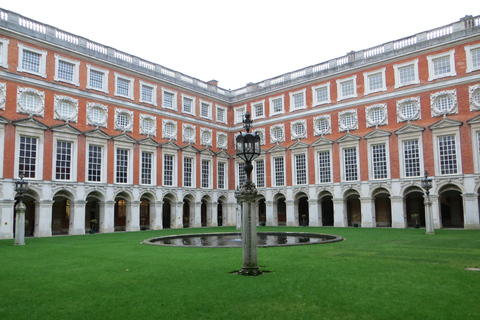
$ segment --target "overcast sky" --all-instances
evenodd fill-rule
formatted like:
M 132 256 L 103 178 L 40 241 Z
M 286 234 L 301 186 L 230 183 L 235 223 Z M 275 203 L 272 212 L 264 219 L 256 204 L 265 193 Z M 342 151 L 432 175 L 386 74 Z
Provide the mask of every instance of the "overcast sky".
M 467 15 L 480 15 L 479 0 L 434 1 L 418 0 L 390 1 L 366 0 L 362 1 L 342 0 L 337 1 L 313 0 L 272 1 L 268 0 L 221 1 L 217 0 L 145 0 L 127 1 L 83 0 L 74 2 L 63 0 L 1 0 L 0 7 L 20 14 L 24 16 L 139 57 L 204 81 L 218 80 L 220 88 L 237 89 L 249 82 L 257 82 L 345 55 L 347 52 L 365 49 L 454 22 Z

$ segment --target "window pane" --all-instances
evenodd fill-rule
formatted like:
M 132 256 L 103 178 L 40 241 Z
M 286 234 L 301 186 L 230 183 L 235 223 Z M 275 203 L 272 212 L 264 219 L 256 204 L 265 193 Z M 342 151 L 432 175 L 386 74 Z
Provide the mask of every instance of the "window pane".
M 37 138 L 30 137 L 26 137 L 22 136 L 20 139 L 19 156 L 20 154 L 19 161 L 19 173 L 24 173 L 25 178 L 35 178 L 36 174 L 37 145 L 38 141 Z
M 408 141 L 404 141 L 403 144 L 404 153 L 404 157 L 405 177 L 416 177 L 420 176 L 420 160 L 419 147 L 418 140 L 412 140 Z
M 441 174 L 457 174 L 457 164 L 456 149 L 456 145 L 455 136 L 451 135 L 449 136 L 443 136 L 438 138 L 439 144 L 440 169 Z
M 101 180 L 102 158 L 102 148 L 103 147 L 99 146 L 90 145 L 89 147 L 88 166 L 88 181 L 93 182 L 100 182 Z
M 57 141 L 56 160 L 56 179 L 63 180 L 69 180 L 71 171 L 72 151 L 72 142 Z
M 191 158 L 184 158 L 184 186 L 187 187 L 192 187 L 192 175 L 193 165 L 192 167 L 193 159 Z
M 331 182 L 331 170 L 330 155 L 330 151 L 320 151 L 322 152 L 318 152 L 319 175 L 320 184 L 321 183 L 327 183 Z
M 58 63 L 58 78 L 68 81 L 73 82 L 74 80 L 74 74 L 75 66 L 74 64 L 59 60 Z
M 385 144 L 380 144 L 378 145 L 373 145 L 372 147 L 373 177 L 375 179 L 386 179 L 387 177 L 387 173 L 386 152 L 386 148 Z
M 306 176 L 306 159 L 305 154 L 300 154 L 302 155 L 295 155 L 295 162 L 296 168 L 295 166 L 296 172 L 296 184 L 306 184 L 307 181 Z
M 126 149 L 117 149 L 116 178 L 116 182 L 119 183 L 127 183 L 128 181 L 128 150 Z
M 23 50 L 22 68 L 26 70 L 38 73 L 40 72 L 40 70 L 41 54 L 40 54 L 26 50 Z
M 345 176 L 345 180 L 348 181 L 354 181 L 358 179 L 357 170 L 357 157 L 356 148 L 354 147 L 352 148 L 348 148 L 344 149 L 344 156 Z
M 257 160 L 256 163 L 256 186 L 259 187 L 265 187 L 265 165 L 264 160 Z
M 153 154 L 149 152 L 142 152 L 141 174 L 141 178 L 142 184 L 151 184 L 152 182 L 152 162 Z
M 173 156 L 169 155 L 164 155 L 164 185 L 173 185 Z
M 284 177 L 284 161 L 283 157 L 278 157 L 280 158 L 274 158 L 275 181 L 275 186 L 282 186 L 285 184 Z

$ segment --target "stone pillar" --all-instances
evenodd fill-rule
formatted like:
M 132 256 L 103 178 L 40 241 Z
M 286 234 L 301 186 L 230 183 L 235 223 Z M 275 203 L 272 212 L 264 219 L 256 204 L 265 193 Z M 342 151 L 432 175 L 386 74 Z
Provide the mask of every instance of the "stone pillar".
M 24 203 L 20 200 L 18 204 L 15 207 L 16 215 L 15 236 L 15 240 L 14 245 L 25 245 L 25 215 L 26 207 Z
M 235 208 L 236 210 L 236 229 L 239 230 L 242 228 L 242 206 L 240 201 L 237 201 Z
M 211 227 L 215 227 L 218 226 L 218 202 L 212 202 L 209 209 L 208 204 L 207 207 L 207 226 Z M 211 220 L 209 222 L 209 216 Z M 208 214 L 209 212 L 210 210 L 210 214 Z
M 86 201 L 82 200 L 77 200 L 72 203 L 70 212 L 69 221 L 69 235 L 76 235 L 85 234 L 85 213 Z
M 440 208 L 439 197 L 435 195 L 430 195 L 430 197 L 431 205 L 430 205 L 432 213 L 433 219 L 433 228 L 440 229 L 442 228 L 441 215 Z M 427 209 L 425 206 L 425 216 L 427 213 Z M 427 219 L 426 216 L 425 219 Z
M 278 225 L 278 221 L 274 218 L 274 202 L 271 200 L 266 200 L 266 225 L 269 226 L 276 226 Z
M 478 200 L 478 194 L 474 193 L 467 193 L 462 195 L 463 199 L 464 215 L 464 229 L 480 229 L 480 220 Z
M 41 237 L 47 237 L 52 235 L 52 207 L 53 201 L 49 200 L 44 200 L 39 202 L 36 208 L 37 209 L 35 213 L 36 235 L 34 236 Z
M 114 232 L 114 214 L 115 202 L 111 200 L 103 202 L 99 202 L 99 232 L 102 233 L 110 233 Z
M 405 209 L 404 201 L 402 196 L 390 196 L 391 204 L 392 229 L 393 228 L 405 228 L 407 227 L 407 223 Z
M 372 228 L 376 227 L 376 223 L 375 208 L 374 198 L 368 197 L 363 197 L 365 198 L 360 198 L 361 204 L 361 217 L 362 215 L 361 227 L 365 227 Z
M 322 226 L 321 214 L 320 209 L 321 211 L 321 206 L 318 206 L 318 200 L 316 199 L 310 199 L 308 200 L 309 206 L 309 226 L 313 226 L 314 227 L 318 226 Z
M 156 201 L 158 202 L 151 201 L 149 205 L 150 205 L 150 218 L 149 225 L 151 230 L 158 230 L 163 229 L 163 202 L 161 201 Z
M 295 208 L 294 201 L 292 200 L 286 200 L 286 215 L 287 223 L 286 221 L 287 226 L 297 226 L 299 225 L 295 223 Z
M 424 202 L 425 210 L 425 216 L 426 234 L 434 234 L 434 226 L 432 210 L 432 202 L 426 197 Z
M 334 227 L 346 227 L 348 226 L 345 201 L 343 198 L 335 198 L 333 199 L 334 211 Z
M 174 215 L 172 212 L 172 220 L 171 227 L 174 228 L 183 228 L 183 201 L 177 201 L 175 207 L 175 211 Z
M 126 213 L 126 231 L 139 231 L 140 229 L 140 201 L 129 201 L 127 202 Z
M 12 239 L 13 237 L 14 214 L 14 208 L 15 200 L 1 200 L 0 203 L 0 239 Z

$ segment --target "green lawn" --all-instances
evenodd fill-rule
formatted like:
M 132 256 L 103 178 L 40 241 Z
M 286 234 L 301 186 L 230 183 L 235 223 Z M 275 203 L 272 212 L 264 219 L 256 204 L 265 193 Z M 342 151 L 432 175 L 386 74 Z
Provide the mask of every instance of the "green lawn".
M 229 273 L 242 267 L 242 248 L 176 248 L 152 246 L 139 244 L 144 239 L 169 234 L 236 231 L 232 226 L 218 228 L 184 229 L 26 239 L 27 246 L 13 246 L 13 240 L 0 240 L 0 319 L 256 319 L 480 319 L 480 271 L 466 271 L 465 267 L 480 267 L 480 230 L 436 230 L 436 235 L 424 235 L 424 229 L 301 228 L 260 227 L 258 231 L 306 231 L 342 235 L 346 240 L 331 244 L 257 249 L 260 268 L 272 272 L 256 277 L 247 277 Z

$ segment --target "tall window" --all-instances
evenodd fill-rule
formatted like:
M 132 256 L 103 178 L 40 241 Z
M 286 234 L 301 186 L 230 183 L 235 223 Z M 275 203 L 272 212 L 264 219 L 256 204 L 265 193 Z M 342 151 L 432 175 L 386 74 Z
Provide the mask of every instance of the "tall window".
M 448 135 L 446 136 L 442 136 L 438 137 L 439 154 L 440 166 L 440 174 L 456 174 L 458 171 L 457 157 L 455 135 Z
M 218 162 L 217 165 L 217 176 L 218 188 L 220 189 L 224 189 L 226 185 L 225 182 L 225 163 L 223 162 Z
M 387 177 L 387 166 L 386 149 L 386 145 L 384 144 L 378 144 L 376 145 L 372 145 L 372 155 L 373 175 L 373 179 L 386 179 Z
M 101 181 L 102 173 L 102 148 L 101 146 L 89 145 L 88 166 L 88 181 L 91 182 L 99 182 Z
M 127 149 L 122 149 L 118 148 L 117 150 L 116 169 L 116 183 L 127 183 L 128 181 L 128 162 L 129 150 Z
M 262 158 L 261 160 L 256 160 L 255 165 L 256 163 L 256 186 L 259 187 L 265 187 L 265 162 Z
M 57 141 L 56 160 L 56 171 L 55 178 L 59 180 L 70 180 L 71 176 L 72 149 L 72 143 L 64 141 Z
M 202 160 L 201 165 L 202 174 L 201 183 L 202 188 L 209 188 L 210 186 L 209 182 L 210 180 L 210 161 L 206 160 Z
M 185 157 L 184 160 L 184 164 L 183 168 L 184 174 L 184 186 L 187 187 L 192 187 L 192 180 L 193 164 L 193 160 L 194 159 Z
M 299 154 L 295 156 L 296 183 L 297 185 L 302 184 L 306 184 L 307 182 L 306 169 L 306 158 L 305 154 Z
M 418 140 L 408 140 L 403 142 L 404 161 L 405 173 L 405 177 L 418 177 L 421 175 L 420 168 L 420 159 L 419 144 Z
M 153 155 L 151 152 L 147 152 L 143 151 L 142 153 L 141 168 L 141 183 L 144 184 L 152 184 L 152 165 Z
M 246 174 L 244 168 L 244 163 L 237 163 L 238 175 L 239 186 L 243 185 L 243 184 L 246 180 Z
M 324 151 L 319 151 L 318 154 L 319 179 L 320 184 L 321 183 L 330 183 L 331 181 L 331 168 L 330 153 L 329 149 Z
M 284 158 L 282 157 L 278 157 L 274 158 L 274 170 L 275 186 L 284 186 L 285 184 L 285 175 L 284 162 Z
M 174 157 L 171 155 L 164 155 L 164 180 L 163 184 L 165 185 L 172 186 L 173 184 L 173 163 Z
M 356 147 L 349 147 L 351 148 L 346 148 L 342 151 L 344 151 L 344 163 L 345 177 L 345 181 L 354 181 L 358 180 L 357 163 L 357 152 Z
M 38 149 L 38 139 L 33 137 L 29 137 L 21 136 L 20 139 L 19 156 L 20 154 L 19 161 L 19 173 L 24 173 L 25 178 L 36 178 L 37 147 Z
M 219 122 L 225 123 L 226 121 L 226 108 L 220 107 L 217 106 L 216 111 L 216 121 Z

